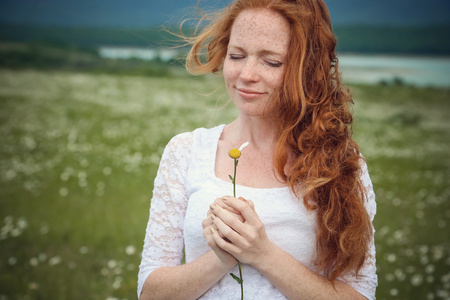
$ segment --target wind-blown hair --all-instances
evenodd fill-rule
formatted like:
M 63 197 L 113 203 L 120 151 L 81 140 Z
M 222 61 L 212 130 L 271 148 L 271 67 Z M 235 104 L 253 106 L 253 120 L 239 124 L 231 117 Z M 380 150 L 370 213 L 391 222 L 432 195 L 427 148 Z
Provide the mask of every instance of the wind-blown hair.
M 337 42 L 332 30 L 328 9 L 322 0 L 236 0 L 218 14 L 203 15 L 198 24 L 206 20 L 210 22 L 191 38 L 185 38 L 193 44 L 186 60 L 187 70 L 193 73 L 217 72 L 222 69 L 233 24 L 239 14 L 246 9 L 267 8 L 279 13 L 286 18 L 290 26 L 290 42 L 282 87 L 268 104 L 266 117 L 270 118 L 276 126 L 280 136 L 274 154 L 274 164 L 278 177 L 289 185 L 294 192 L 307 208 L 317 212 L 317 256 L 315 262 L 332 283 L 339 275 L 354 271 L 357 275 L 365 261 L 372 234 L 372 225 L 364 205 L 365 197 L 363 186 L 360 180 L 362 159 L 357 145 L 352 138 L 351 126 L 354 121 L 348 105 L 353 103 L 350 92 L 341 81 L 335 49 Z

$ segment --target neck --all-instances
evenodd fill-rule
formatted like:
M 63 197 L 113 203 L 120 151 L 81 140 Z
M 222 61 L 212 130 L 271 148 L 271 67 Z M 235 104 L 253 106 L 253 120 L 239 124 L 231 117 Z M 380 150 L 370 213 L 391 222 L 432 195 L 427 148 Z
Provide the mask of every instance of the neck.
M 241 115 L 233 122 L 229 125 L 230 127 L 229 134 L 234 143 L 238 146 L 245 142 L 249 142 L 253 149 L 258 149 L 264 151 L 268 151 L 272 152 L 275 147 L 277 140 L 277 136 L 276 127 L 273 123 L 263 119 L 244 116 Z

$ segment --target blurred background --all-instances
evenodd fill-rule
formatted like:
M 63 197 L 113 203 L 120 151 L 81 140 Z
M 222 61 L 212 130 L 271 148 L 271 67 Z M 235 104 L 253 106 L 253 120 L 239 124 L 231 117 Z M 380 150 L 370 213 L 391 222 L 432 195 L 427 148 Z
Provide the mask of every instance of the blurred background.
M 177 32 L 181 20 L 196 15 L 196 0 L 139 1 L 97 0 L 0 0 L 0 299 L 136 299 L 137 274 L 155 175 L 163 148 L 173 135 L 200 127 L 209 127 L 232 121 L 237 113 L 229 102 L 220 76 L 212 75 L 193 77 L 184 71 L 182 58 L 187 50 L 168 31 Z M 337 39 L 340 70 L 354 97 L 354 137 L 367 161 L 377 197 L 378 211 L 375 221 L 379 285 L 377 299 L 450 299 L 450 241 L 447 227 L 450 221 L 450 2 L 446 0 L 327 0 Z M 200 10 L 209 11 L 226 6 L 230 1 L 216 0 L 201 0 Z

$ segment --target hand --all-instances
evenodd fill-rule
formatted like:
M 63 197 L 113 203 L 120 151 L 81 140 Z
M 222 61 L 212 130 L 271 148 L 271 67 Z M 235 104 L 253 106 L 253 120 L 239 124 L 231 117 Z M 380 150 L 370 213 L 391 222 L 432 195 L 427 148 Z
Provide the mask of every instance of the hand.
M 222 250 L 233 255 L 237 259 L 242 262 L 247 264 L 256 265 L 263 260 L 266 255 L 270 254 L 270 250 L 273 245 L 268 238 L 265 229 L 264 225 L 255 211 L 253 202 L 244 198 L 224 197 L 222 201 L 229 209 L 225 209 L 220 205 L 216 205 L 211 207 L 213 219 L 212 223 L 218 228 L 218 232 L 211 234 L 215 244 Z M 236 211 L 243 219 L 237 217 Z
M 203 220 L 202 225 L 203 229 L 203 233 L 206 239 L 207 243 L 214 251 L 220 260 L 225 264 L 229 264 L 231 269 L 238 261 L 230 254 L 220 248 L 216 243 L 213 237 L 213 234 L 218 234 L 222 238 L 224 238 L 223 234 L 219 230 L 213 223 L 212 215 L 212 211 L 210 208 L 207 213 L 207 218 Z M 211 206 L 215 205 L 219 206 L 228 211 L 238 219 L 244 221 L 243 217 L 239 213 L 238 211 L 227 205 L 223 202 L 223 198 L 217 198 Z
M 242 216 L 238 211 L 224 203 L 224 199 L 229 196 L 225 196 L 221 198 L 217 198 L 214 203 L 210 206 L 210 208 L 207 213 L 208 218 L 204 220 L 203 228 L 205 228 L 205 226 L 213 226 L 214 229 L 217 230 L 219 235 L 223 238 L 224 238 L 223 234 L 219 231 L 217 227 L 213 224 L 211 215 L 212 213 L 211 207 L 213 207 L 213 205 L 218 205 L 224 209 L 228 210 L 229 212 L 242 222 L 244 222 L 244 218 Z M 245 201 L 242 197 L 241 199 Z

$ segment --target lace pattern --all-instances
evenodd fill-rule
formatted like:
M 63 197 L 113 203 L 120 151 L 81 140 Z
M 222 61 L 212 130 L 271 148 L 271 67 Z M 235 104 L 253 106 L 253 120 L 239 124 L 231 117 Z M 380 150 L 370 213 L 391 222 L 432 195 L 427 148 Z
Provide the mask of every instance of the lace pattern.
M 188 198 L 185 186 L 185 181 L 188 170 L 192 141 L 192 133 L 187 133 L 176 136 L 172 139 L 165 148 L 155 180 L 149 220 L 147 225 L 141 264 L 140 264 L 138 280 L 138 296 L 140 296 L 145 280 L 152 271 L 161 266 L 175 266 L 180 264 L 183 256 L 183 249 L 184 245 L 183 236 L 183 224 Z
M 224 125 L 209 129 L 198 129 L 193 132 L 179 135 L 173 138 L 165 149 L 157 175 L 147 228 L 138 281 L 138 295 L 140 294 L 145 280 L 150 273 L 158 267 L 180 265 L 183 247 L 185 247 L 186 262 L 193 261 L 209 250 L 202 232 L 201 221 L 205 218 L 208 207 L 217 197 L 230 194 L 232 184 L 215 177 L 214 167 L 217 145 Z M 307 210 L 302 203 L 290 192 L 289 188 L 257 189 L 237 185 L 237 194 L 253 201 L 258 214 L 265 225 L 267 234 L 270 240 L 315 272 L 312 262 L 315 254 L 315 240 L 316 218 L 315 213 Z M 243 270 L 245 281 L 245 299 L 287 299 L 266 278 L 251 266 L 243 265 Z M 361 270 L 358 277 L 348 274 L 338 279 L 346 282 L 369 299 L 375 299 L 375 291 L 377 284 L 375 260 L 375 247 L 372 241 L 368 260 Z M 225 276 L 200 298 L 202 299 L 240 299 L 240 286 L 229 276 Z M 366 194 L 366 208 L 372 221 L 376 212 L 375 195 L 365 162 L 362 162 L 361 178 Z M 237 273 L 237 269 L 230 272 Z

